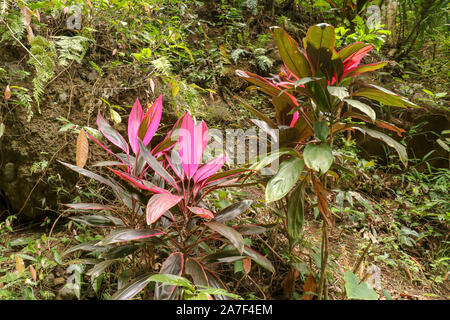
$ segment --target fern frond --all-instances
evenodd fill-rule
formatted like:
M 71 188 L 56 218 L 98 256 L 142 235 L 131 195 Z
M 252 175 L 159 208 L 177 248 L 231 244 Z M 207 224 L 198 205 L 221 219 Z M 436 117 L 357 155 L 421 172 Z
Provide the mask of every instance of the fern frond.
M 151 62 L 152 64 L 158 72 L 164 75 L 169 75 L 171 70 L 172 66 L 170 62 L 167 57 L 163 56 L 159 58 L 152 61 Z
M 30 65 L 34 66 L 35 70 L 35 76 L 32 81 L 33 85 L 33 96 L 35 101 L 37 105 L 38 110 L 40 113 L 40 98 L 44 92 L 44 88 L 47 82 L 53 77 L 55 69 L 55 64 L 56 52 L 54 43 L 48 40 L 41 36 L 35 36 L 31 41 L 31 45 L 30 52 L 34 55 L 36 59 L 32 58 L 27 61 Z M 39 65 L 38 60 L 40 63 Z
M 71 37 L 63 36 L 56 36 L 52 38 L 57 39 L 55 44 L 58 52 L 58 61 L 61 66 L 67 66 L 70 61 L 77 61 L 80 65 L 84 57 L 89 47 L 89 43 L 90 39 L 82 36 L 75 36 Z

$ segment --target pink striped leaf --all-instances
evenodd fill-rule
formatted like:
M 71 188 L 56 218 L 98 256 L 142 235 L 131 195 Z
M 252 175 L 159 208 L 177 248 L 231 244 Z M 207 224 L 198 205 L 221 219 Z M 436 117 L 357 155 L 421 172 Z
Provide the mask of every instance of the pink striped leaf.
M 151 224 L 158 220 L 165 212 L 174 206 L 183 199 L 183 197 L 174 195 L 170 193 L 162 193 L 160 194 L 156 194 L 152 196 L 149 200 L 147 204 L 146 211 L 147 224 Z

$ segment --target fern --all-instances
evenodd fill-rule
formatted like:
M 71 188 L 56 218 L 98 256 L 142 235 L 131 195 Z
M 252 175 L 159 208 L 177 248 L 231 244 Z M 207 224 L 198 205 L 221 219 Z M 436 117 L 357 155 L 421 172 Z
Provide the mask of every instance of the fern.
M 54 43 L 48 40 L 41 36 L 35 36 L 31 41 L 31 47 L 30 51 L 36 59 L 32 57 L 27 62 L 35 68 L 35 76 L 32 81 L 33 85 L 33 96 L 40 114 L 40 108 L 39 106 L 41 97 L 44 92 L 44 88 L 46 84 L 54 75 L 56 52 Z
M 31 106 L 32 99 L 27 88 L 16 86 L 12 86 L 11 89 L 12 89 L 11 93 L 13 98 L 14 97 L 18 99 L 11 99 L 11 103 L 17 104 L 22 106 L 26 108 L 27 110 L 27 121 L 29 122 L 33 116 L 32 105 Z
M 272 67 L 274 62 L 274 61 L 265 55 L 267 50 L 263 48 L 256 48 L 253 52 L 254 55 L 256 60 L 256 64 L 261 70 L 266 71 Z
M 231 54 L 231 58 L 232 58 L 235 64 L 236 64 L 240 56 L 244 56 L 242 55 L 248 54 L 248 51 L 247 51 L 243 49 L 238 48 L 238 49 L 233 50 Z
M 170 63 L 170 62 L 167 57 L 163 56 L 159 58 L 152 61 L 151 62 L 152 64 L 158 72 L 164 75 L 169 75 L 171 70 L 172 66 Z
M 52 38 L 57 39 L 55 44 L 58 52 L 58 57 L 59 65 L 63 66 L 67 66 L 70 61 L 77 61 L 80 65 L 84 57 L 89 47 L 89 43 L 90 39 L 80 36 L 66 37 L 68 36 L 56 36 Z
M 0 21 L 5 22 L 0 24 L 0 35 L 1 33 L 0 43 L 7 41 L 15 41 L 11 34 L 12 30 L 13 35 L 18 39 L 22 38 L 25 32 L 25 26 L 20 15 L 18 14 L 7 14 L 5 15 L 0 15 Z M 11 30 L 11 31 L 6 27 L 6 22 Z
M 0 20 L 6 14 L 9 8 L 10 4 L 10 0 L 0 0 Z

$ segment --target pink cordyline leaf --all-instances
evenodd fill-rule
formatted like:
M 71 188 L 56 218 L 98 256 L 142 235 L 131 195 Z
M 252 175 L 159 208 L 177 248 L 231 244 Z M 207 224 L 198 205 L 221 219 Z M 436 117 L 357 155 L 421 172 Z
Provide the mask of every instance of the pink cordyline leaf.
M 212 219 L 214 218 L 214 216 L 212 212 L 210 210 L 198 207 L 189 207 L 187 208 L 195 214 L 203 218 Z
M 212 160 L 205 164 L 199 169 L 197 171 L 193 177 L 194 182 L 196 183 L 204 180 L 215 174 L 224 164 L 226 160 L 226 156 L 222 156 Z
M 146 146 L 149 144 L 154 135 L 157 130 L 160 123 L 162 112 L 162 94 L 157 99 L 147 111 L 143 118 L 141 126 L 139 130 L 139 136 Z
M 370 51 L 374 48 L 371 44 L 367 46 L 362 48 L 357 51 L 351 55 L 343 61 L 343 66 L 344 70 L 343 77 L 357 67 L 360 63 L 363 57 Z
M 149 200 L 147 204 L 146 211 L 147 224 L 151 224 L 155 222 L 168 210 L 174 206 L 181 201 L 183 197 L 174 195 L 170 193 L 163 193 L 157 194 L 152 196 Z
M 128 135 L 131 147 L 134 153 L 136 154 L 139 152 L 139 148 L 137 138 L 138 138 L 139 128 L 141 124 L 143 116 L 143 113 L 141 105 L 139 99 L 137 98 L 130 113 L 128 121 Z
M 113 155 L 121 161 L 125 166 L 129 167 L 129 165 L 124 162 L 123 159 L 118 156 L 113 152 L 107 148 L 101 143 L 87 132 L 86 133 L 88 137 L 102 148 L 108 152 Z
M 112 127 L 109 124 L 101 115 L 99 111 L 97 118 L 97 124 L 99 129 L 102 133 L 109 141 L 117 146 L 121 149 L 128 154 L 129 154 L 129 148 L 128 144 L 124 138 Z
M 165 193 L 168 191 L 164 189 L 152 184 L 148 183 L 148 185 L 145 184 L 145 182 L 135 177 L 121 171 L 116 170 L 109 168 L 107 169 L 109 169 L 116 174 L 121 178 L 124 180 L 137 187 L 157 194 L 160 193 Z
M 190 114 L 187 114 L 184 119 L 179 131 L 180 137 L 179 142 L 180 146 L 180 150 L 179 152 L 184 173 L 189 179 L 193 177 L 199 166 L 204 151 L 208 142 L 208 129 L 204 121 L 196 126 Z
M 299 117 L 299 113 L 297 110 L 293 115 L 293 117 L 289 126 L 291 127 L 295 127 L 294 126 L 297 121 Z

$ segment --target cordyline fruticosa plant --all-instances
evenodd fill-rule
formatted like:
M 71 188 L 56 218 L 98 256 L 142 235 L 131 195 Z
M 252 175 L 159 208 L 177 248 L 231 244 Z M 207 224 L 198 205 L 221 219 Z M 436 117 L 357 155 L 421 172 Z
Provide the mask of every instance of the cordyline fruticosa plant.
M 358 81 L 357 75 L 384 67 L 387 61 L 364 65 L 360 64 L 361 60 L 374 46 L 356 42 L 339 51 L 335 50 L 335 32 L 333 26 L 326 24 L 319 24 L 309 28 L 303 42 L 303 48 L 299 47 L 297 42 L 278 26 L 272 29 L 280 55 L 284 63 L 279 74 L 269 79 L 246 71 L 236 70 L 237 75 L 256 85 L 257 89 L 271 96 L 276 116 L 275 122 L 246 103 L 242 104 L 257 117 L 253 122 L 268 132 L 278 129 L 281 149 L 274 151 L 267 157 L 253 165 L 252 169 L 260 169 L 281 156 L 283 160 L 277 173 L 266 185 L 266 202 L 281 200 L 297 185 L 293 192 L 289 196 L 285 222 L 291 246 L 295 244 L 301 236 L 304 212 L 304 192 L 307 184 L 311 183 L 317 196 L 317 205 L 325 222 L 324 227 L 324 237 L 326 237 L 326 225 L 333 226 L 334 220 L 327 203 L 326 175 L 333 173 L 328 170 L 333 166 L 339 169 L 334 160 L 334 155 L 339 157 L 339 153 L 333 150 L 333 142 L 336 135 L 341 132 L 358 130 L 375 138 L 382 140 L 397 151 L 403 164 L 407 165 L 407 153 L 405 147 L 389 136 L 364 125 L 360 121 L 393 131 L 400 136 L 405 131 L 394 125 L 376 118 L 376 112 L 367 104 L 367 100 L 374 100 L 386 105 L 404 108 L 419 107 L 398 95 L 379 86 Z M 323 280 L 325 266 L 321 271 Z M 321 297 L 321 287 L 319 287 L 319 300 Z
M 102 215 L 84 215 L 70 218 L 76 221 L 98 227 L 109 227 L 113 229 L 103 240 L 80 244 L 68 250 L 65 254 L 78 250 L 89 250 L 97 256 L 94 267 L 88 272 L 94 285 L 103 272 L 113 264 L 131 258 L 134 269 L 128 271 L 122 263 L 118 280 L 129 274 L 134 274 L 134 278 L 130 279 L 113 295 L 112 299 L 131 299 L 151 281 L 150 276 L 154 271 L 155 257 L 168 256 L 162 264 L 159 273 L 165 275 L 190 277 L 195 285 L 218 289 L 210 292 L 218 299 L 227 299 L 226 287 L 217 274 L 206 266 L 211 263 L 231 262 L 250 258 L 268 270 L 275 272 L 270 261 L 246 245 L 242 236 L 264 232 L 266 228 L 256 225 L 240 225 L 228 226 L 227 223 L 249 209 L 252 203 L 249 199 L 230 205 L 215 215 L 202 199 L 215 188 L 229 185 L 245 169 L 237 169 L 219 172 L 226 160 L 225 156 L 218 157 L 202 165 L 202 158 L 209 139 L 207 125 L 202 121 L 196 125 L 189 113 L 179 119 L 163 141 L 151 149 L 149 144 L 159 125 L 162 111 L 162 100 L 160 96 L 144 115 L 138 99 L 134 104 L 128 120 L 128 132 L 129 144 L 99 113 L 97 119 L 98 128 L 106 138 L 124 153 L 115 153 L 88 134 L 89 138 L 115 157 L 117 161 L 103 161 L 96 166 L 105 166 L 129 185 L 123 188 L 116 180 L 103 177 L 86 169 L 66 163 L 60 162 L 78 173 L 111 187 L 120 205 L 101 205 L 93 203 L 66 204 L 72 210 L 101 210 Z M 156 283 L 154 293 L 154 299 L 170 299 L 189 298 L 181 286 Z M 216 250 L 218 241 L 229 243 L 224 249 Z

